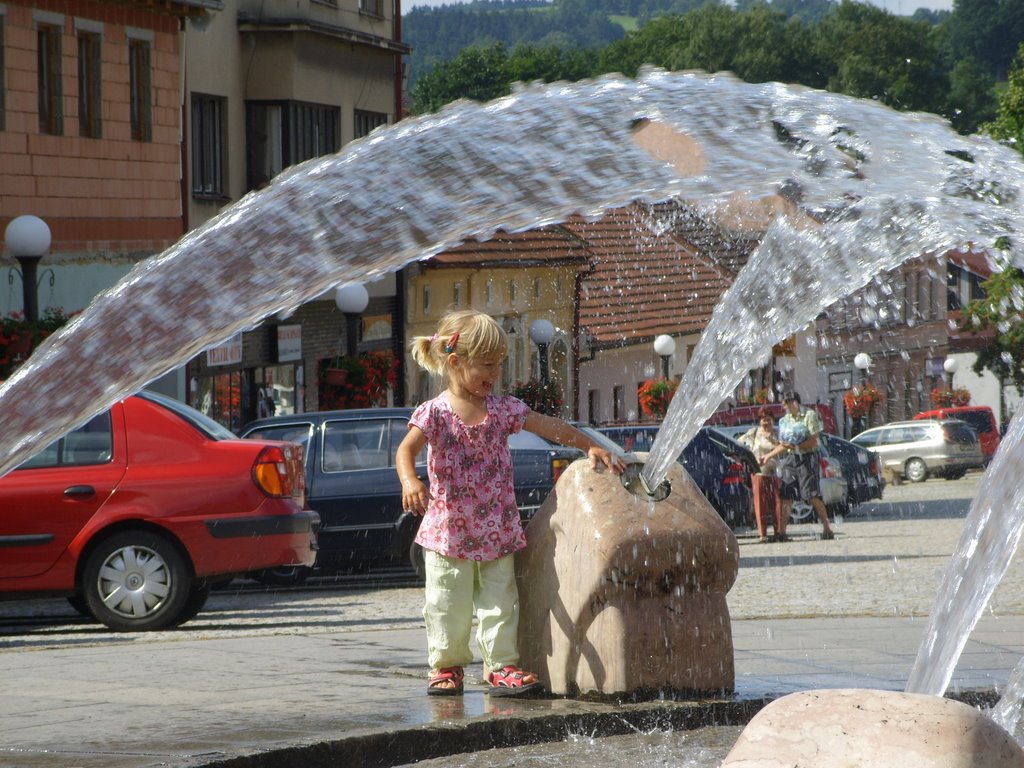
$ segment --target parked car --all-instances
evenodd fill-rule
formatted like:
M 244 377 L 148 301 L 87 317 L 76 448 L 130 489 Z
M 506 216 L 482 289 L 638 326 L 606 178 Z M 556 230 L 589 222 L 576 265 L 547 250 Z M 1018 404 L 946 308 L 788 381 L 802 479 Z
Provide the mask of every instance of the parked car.
M 932 476 L 956 479 L 963 476 L 969 469 L 983 467 L 984 460 L 977 434 L 967 423 L 953 419 L 936 419 L 896 422 L 866 430 L 853 438 L 853 442 L 878 454 L 884 466 L 912 482 L 921 482 Z
M 156 393 L 144 392 L 126 399 L 55 442 L 0 479 L 0 594 L 3 598 L 65 595 L 75 607 L 117 631 L 159 630 L 178 625 L 195 616 L 205 604 L 211 581 L 275 566 L 311 565 L 315 558 L 316 513 L 303 508 L 304 481 L 300 448 L 286 443 L 242 440 L 189 406 Z
M 822 497 L 830 516 L 847 514 L 850 508 L 848 483 L 841 463 L 832 456 L 827 442 L 819 438 L 819 485 Z M 816 515 L 811 504 L 801 501 L 795 501 L 790 512 L 790 521 L 800 523 L 813 519 Z M 743 425 L 712 427 L 716 430 L 738 441 L 740 436 L 756 425 L 751 423 Z M 823 437 L 828 433 L 822 432 Z
M 323 574 L 347 567 L 385 562 L 408 563 L 423 577 L 422 549 L 413 543 L 421 518 L 403 511 L 401 487 L 394 464 L 397 448 L 407 431 L 412 408 L 397 407 L 328 411 L 276 416 L 255 421 L 242 428 L 242 437 L 291 441 L 304 446 L 307 498 L 308 505 L 320 514 L 319 551 L 315 566 Z M 546 497 L 563 470 L 583 453 L 576 449 L 552 445 L 532 433 L 521 431 L 510 436 L 516 499 L 523 520 L 528 520 Z M 267 583 L 299 583 L 311 574 L 310 568 L 269 570 L 255 575 Z M 427 482 L 427 448 L 416 459 L 417 473 Z
M 834 435 L 823 432 L 820 436 L 820 440 L 828 454 L 831 461 L 838 462 L 847 483 L 847 501 L 850 506 L 855 506 L 866 501 L 883 498 L 885 484 L 881 462 L 878 455 L 852 442 Z
M 733 528 L 750 527 L 753 519 L 753 499 L 751 487 L 751 474 L 757 472 L 758 464 L 751 451 L 731 438 L 708 427 L 702 427 L 683 450 L 678 459 L 685 467 L 697 486 L 727 524 Z M 650 450 L 658 431 L 657 425 L 599 427 L 599 431 L 613 440 L 627 452 L 645 452 Z
M 996 451 L 1000 442 L 1000 432 L 992 409 L 986 406 L 960 406 L 940 408 L 919 413 L 913 417 L 914 420 L 931 419 L 956 419 L 966 422 L 978 435 L 984 460 L 987 465 Z

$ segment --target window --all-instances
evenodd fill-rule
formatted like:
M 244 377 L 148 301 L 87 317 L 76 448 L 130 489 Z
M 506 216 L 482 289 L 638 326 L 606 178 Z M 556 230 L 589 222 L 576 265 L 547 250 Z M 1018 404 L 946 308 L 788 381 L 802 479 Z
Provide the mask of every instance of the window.
M 354 130 L 354 137 L 357 139 L 369 135 L 375 128 L 387 124 L 388 114 L 356 109 L 354 112 L 355 119 Z
M 61 29 L 57 26 L 41 24 L 37 28 L 38 60 L 38 95 L 39 129 L 42 134 L 63 135 L 63 129 L 61 66 Z
M 508 289 L 509 291 L 509 304 L 514 305 L 516 301 L 517 295 L 517 285 L 515 280 L 510 280 Z
M 617 385 L 613 387 L 613 421 L 622 421 L 625 417 L 625 388 L 621 385 Z
M 151 47 L 148 40 L 129 39 L 130 124 L 132 140 L 147 142 L 152 141 Z
M 336 107 L 296 102 L 247 102 L 246 110 L 247 189 L 260 189 L 285 168 L 308 159 L 336 152 L 340 147 L 340 109 Z
M 360 12 L 377 16 L 382 16 L 382 4 L 381 0 L 359 0 L 359 8 Z
M 192 175 L 192 194 L 196 196 L 225 197 L 224 174 L 224 117 L 226 98 L 193 93 L 191 97 Z
M 488 279 L 485 284 L 484 294 L 484 301 L 485 305 L 490 306 L 493 302 L 493 279 Z
M 112 458 L 112 430 L 110 412 L 104 412 L 62 438 L 52 443 L 20 465 L 18 469 L 24 469 L 76 465 L 87 465 L 109 463 Z
M 462 306 L 461 305 L 462 286 L 461 282 L 456 282 L 453 284 L 452 299 L 453 306 L 457 308 Z
M 422 311 L 425 315 L 430 313 L 431 309 L 431 293 L 430 286 L 423 286 L 422 291 Z
M 322 469 L 326 472 L 332 472 L 371 469 L 386 469 L 389 465 L 389 420 L 353 420 L 328 422 L 324 426 Z
M 98 33 L 79 30 L 77 38 L 78 46 L 78 103 L 79 133 L 81 137 L 101 138 L 101 37 Z
M 536 300 L 540 300 L 542 292 L 542 287 L 541 278 L 537 277 L 539 278 L 534 278 L 533 285 L 533 298 Z

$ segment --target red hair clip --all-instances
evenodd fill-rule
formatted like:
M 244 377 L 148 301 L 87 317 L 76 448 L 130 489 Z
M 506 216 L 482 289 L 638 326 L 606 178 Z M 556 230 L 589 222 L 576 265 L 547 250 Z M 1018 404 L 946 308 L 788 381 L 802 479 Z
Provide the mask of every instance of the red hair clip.
M 448 342 L 444 347 L 444 351 L 449 354 L 453 352 L 455 348 L 460 334 L 456 331 L 450 338 Z

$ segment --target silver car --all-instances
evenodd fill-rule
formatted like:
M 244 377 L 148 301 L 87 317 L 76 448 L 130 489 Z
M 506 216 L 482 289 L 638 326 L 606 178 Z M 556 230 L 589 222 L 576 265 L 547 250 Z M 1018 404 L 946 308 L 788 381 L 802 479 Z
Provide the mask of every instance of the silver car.
M 921 482 L 931 476 L 955 479 L 963 476 L 967 470 L 982 467 L 984 460 L 977 434 L 967 423 L 955 419 L 901 421 L 869 429 L 852 438 L 853 442 L 878 454 L 884 466 L 912 482 Z

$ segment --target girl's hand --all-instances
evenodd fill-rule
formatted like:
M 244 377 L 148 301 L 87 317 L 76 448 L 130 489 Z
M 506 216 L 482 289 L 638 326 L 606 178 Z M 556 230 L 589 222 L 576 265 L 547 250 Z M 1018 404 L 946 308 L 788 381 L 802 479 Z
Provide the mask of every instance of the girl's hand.
M 588 450 L 588 455 L 592 469 L 597 470 L 599 463 L 603 464 L 615 474 L 621 474 L 626 467 L 625 461 L 622 457 L 607 450 L 599 446 L 593 445 Z
M 402 481 L 402 501 L 404 510 L 414 515 L 421 516 L 425 513 L 430 500 L 432 498 L 426 485 L 418 478 L 411 479 Z

